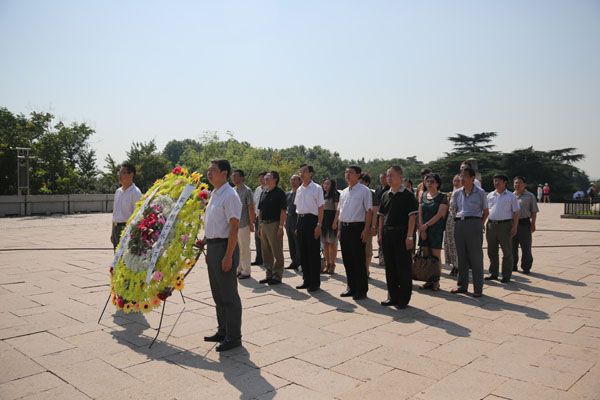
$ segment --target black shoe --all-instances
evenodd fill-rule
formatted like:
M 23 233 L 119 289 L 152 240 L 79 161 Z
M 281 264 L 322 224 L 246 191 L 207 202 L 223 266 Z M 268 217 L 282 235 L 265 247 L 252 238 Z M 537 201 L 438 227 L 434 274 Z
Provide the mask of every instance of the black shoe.
M 513 266 L 512 272 L 513 271 L 518 271 L 518 270 L 517 266 Z
M 350 297 L 354 296 L 353 292 L 349 291 L 351 290 L 347 290 L 345 291 L 339 295 L 341 296 L 339 297 Z
M 398 309 L 405 309 L 407 308 L 407 304 L 397 304 L 396 307 Z
M 490 275 L 486 277 L 485 276 L 484 280 L 498 280 L 498 276 L 494 275 Z
M 393 300 L 388 299 L 386 300 L 381 302 L 380 304 L 383 306 L 397 306 L 398 304 L 398 302 Z
M 501 279 L 501 283 L 506 283 L 510 282 L 510 278 L 506 277 L 504 277 Z
M 308 284 L 304 283 L 302 285 L 296 286 L 296 289 L 308 289 L 310 286 Z
M 280 281 L 282 280 L 272 279 L 267 282 L 269 286 L 270 285 L 275 285 L 283 283 Z
M 241 346 L 241 340 L 237 339 L 239 340 L 226 340 L 216 347 L 216 351 L 219 352 L 230 350 L 237 347 Z
M 220 342 L 224 341 L 225 337 L 225 335 L 226 334 L 217 332 L 217 333 L 211 336 L 206 336 L 204 337 L 204 341 L 209 342 Z
M 522 273 L 525 274 L 530 274 L 530 270 L 523 270 Z
M 261 284 L 265 284 L 269 282 L 270 280 L 270 278 L 264 278 L 266 279 L 259 280 L 260 285 Z
M 355 300 L 359 300 L 364 299 L 367 297 L 365 293 L 359 293 L 353 296 L 354 301 Z
M 314 292 L 320 290 L 320 287 L 316 286 L 310 286 L 307 291 L 310 292 Z
M 289 269 L 287 270 L 291 269 L 296 270 L 298 269 L 298 267 L 295 263 L 291 263 L 290 265 L 284 268 L 285 269 Z
M 260 265 L 264 264 L 261 262 L 255 261 L 250 264 L 254 266 Z

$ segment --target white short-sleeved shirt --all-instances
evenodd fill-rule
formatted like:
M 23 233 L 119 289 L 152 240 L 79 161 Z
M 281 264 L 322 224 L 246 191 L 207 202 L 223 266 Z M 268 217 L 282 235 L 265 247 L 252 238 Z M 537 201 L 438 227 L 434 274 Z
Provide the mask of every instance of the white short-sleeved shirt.
M 346 223 L 355 222 L 365 222 L 365 217 L 367 212 L 372 209 L 372 193 L 370 189 L 360 183 L 356 183 L 353 187 L 346 187 L 341 193 L 338 207 L 339 213 L 339 220 Z
M 312 214 L 318 217 L 318 210 L 324 203 L 323 189 L 312 181 L 306 186 L 302 185 L 297 189 L 294 203 L 296 206 L 296 214 Z
M 228 238 L 230 227 L 229 222 L 231 218 L 235 218 L 239 221 L 241 217 L 242 204 L 238 195 L 234 189 L 229 184 L 225 183 L 219 189 L 212 192 L 210 199 L 205 212 L 205 233 L 207 239 Z
M 488 219 L 494 221 L 513 219 L 513 213 L 518 212 L 520 208 L 517 197 L 511 192 L 505 189 L 500 195 L 496 190 L 488 194 L 489 214 Z
M 135 184 L 133 184 L 124 191 L 121 187 L 117 189 L 114 196 L 113 213 L 112 221 L 118 223 L 124 223 L 129 219 L 135 210 L 136 204 L 142 196 L 141 191 L 137 188 Z
M 258 186 L 255 190 L 253 197 L 256 211 L 256 214 L 257 218 L 259 214 L 259 210 L 258 208 L 260 201 L 261 196 L 264 189 L 260 186 Z

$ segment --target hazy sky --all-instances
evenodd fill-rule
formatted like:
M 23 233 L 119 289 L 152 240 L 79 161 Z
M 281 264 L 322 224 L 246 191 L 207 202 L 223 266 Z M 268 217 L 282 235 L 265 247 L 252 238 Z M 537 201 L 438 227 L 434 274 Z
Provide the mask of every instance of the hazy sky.
M 49 111 L 67 122 L 87 122 L 97 131 L 92 140 L 101 167 L 108 152 L 121 162 L 132 141 L 144 141 L 155 138 L 160 149 L 171 139 L 197 138 L 205 131 L 233 131 L 236 138 L 257 146 L 282 148 L 297 144 L 320 145 L 349 158 L 404 157 L 414 155 L 426 162 L 441 156 L 452 148 L 446 138 L 456 133 L 498 132 L 497 149 L 507 151 L 530 146 L 543 150 L 576 146 L 587 159 L 578 165 L 593 177 L 600 177 L 600 0 L 435 1 L 290 1 L 58 1 L 0 0 L 0 105 L 14 112 Z

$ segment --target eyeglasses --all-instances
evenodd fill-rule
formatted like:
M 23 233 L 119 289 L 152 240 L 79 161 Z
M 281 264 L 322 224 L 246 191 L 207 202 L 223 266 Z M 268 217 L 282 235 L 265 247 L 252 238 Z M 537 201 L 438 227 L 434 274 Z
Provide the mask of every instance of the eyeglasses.
M 429 179 L 424 182 L 428 183 L 435 183 L 437 182 L 433 179 Z

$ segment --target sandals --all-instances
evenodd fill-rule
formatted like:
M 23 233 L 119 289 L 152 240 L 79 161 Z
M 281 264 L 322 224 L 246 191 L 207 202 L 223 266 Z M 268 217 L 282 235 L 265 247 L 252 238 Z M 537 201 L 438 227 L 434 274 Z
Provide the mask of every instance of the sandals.
M 419 286 L 419 289 L 422 290 L 430 288 L 433 288 L 434 283 L 432 282 L 427 282 Z
M 328 264 L 326 273 L 331 274 L 329 275 L 336 273 L 334 272 L 335 270 L 336 264 L 334 263 L 331 264 Z

